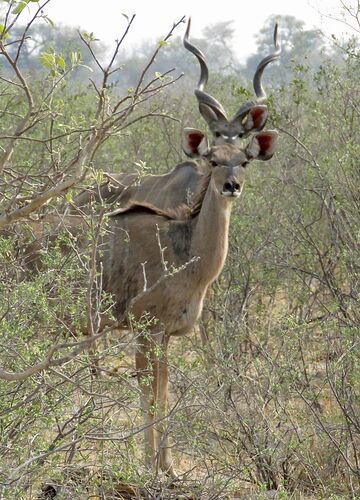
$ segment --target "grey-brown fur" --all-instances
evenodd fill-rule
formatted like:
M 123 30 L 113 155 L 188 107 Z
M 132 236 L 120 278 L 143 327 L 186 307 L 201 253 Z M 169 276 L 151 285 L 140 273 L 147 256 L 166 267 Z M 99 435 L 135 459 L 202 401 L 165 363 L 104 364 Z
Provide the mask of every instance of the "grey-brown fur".
M 176 166 L 173 170 L 166 174 L 160 175 L 149 175 L 142 177 L 135 173 L 129 173 L 109 174 L 107 182 L 98 187 L 92 187 L 81 192 L 74 200 L 74 204 L 82 210 L 87 211 L 88 206 L 91 201 L 98 203 L 104 202 L 108 205 L 113 204 L 117 206 L 126 206 L 130 200 L 138 202 L 148 202 L 159 208 L 165 209 L 174 208 L 183 203 L 190 203 L 192 195 L 196 190 L 198 184 L 202 176 L 202 169 L 195 161 L 187 161 Z

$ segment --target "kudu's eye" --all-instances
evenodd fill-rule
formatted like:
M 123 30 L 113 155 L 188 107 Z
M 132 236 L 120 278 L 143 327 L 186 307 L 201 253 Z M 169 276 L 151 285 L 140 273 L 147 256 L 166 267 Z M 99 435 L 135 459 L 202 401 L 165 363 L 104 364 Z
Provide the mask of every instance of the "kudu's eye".
M 215 133 L 215 137 L 220 137 L 221 135 L 221 133 L 217 131 Z
M 211 166 L 215 167 L 218 166 L 217 162 L 213 160 L 210 160 L 209 162 Z

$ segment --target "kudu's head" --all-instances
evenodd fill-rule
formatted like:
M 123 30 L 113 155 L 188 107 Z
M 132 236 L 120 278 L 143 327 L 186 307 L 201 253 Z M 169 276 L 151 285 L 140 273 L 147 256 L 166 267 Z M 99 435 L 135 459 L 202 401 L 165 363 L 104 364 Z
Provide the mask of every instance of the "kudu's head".
M 268 160 L 273 156 L 278 135 L 275 130 L 263 131 L 254 135 L 247 146 L 241 147 L 235 144 L 227 143 L 210 145 L 208 139 L 204 133 L 196 129 L 188 129 L 183 130 L 182 141 L 182 146 L 185 152 L 188 156 L 205 160 L 208 170 L 215 185 L 217 192 L 222 196 L 231 199 L 240 196 L 244 183 L 246 166 L 253 160 L 260 160 L 264 161 Z
M 200 113 L 207 123 L 213 135 L 213 144 L 219 144 L 228 143 L 237 145 L 241 145 L 241 140 L 253 132 L 258 132 L 264 128 L 268 115 L 267 107 L 265 103 L 267 97 L 261 82 L 263 72 L 266 66 L 280 57 L 280 46 L 277 39 L 278 25 L 275 25 L 274 34 L 274 44 L 275 48 L 274 52 L 266 57 L 258 64 L 253 80 L 253 85 L 256 96 L 256 100 L 247 102 L 240 107 L 231 120 L 227 118 L 225 110 L 219 101 L 204 91 L 208 80 L 209 73 L 204 54 L 199 49 L 189 42 L 190 22 L 189 18 L 187 29 L 184 38 L 184 44 L 185 48 L 194 54 L 198 60 L 200 65 L 201 73 L 197 89 L 194 91 L 198 101 Z

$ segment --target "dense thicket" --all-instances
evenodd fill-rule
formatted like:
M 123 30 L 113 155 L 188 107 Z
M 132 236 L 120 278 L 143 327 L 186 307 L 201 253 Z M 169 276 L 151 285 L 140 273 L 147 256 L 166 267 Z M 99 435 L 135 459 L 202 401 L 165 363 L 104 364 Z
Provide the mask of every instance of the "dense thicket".
M 50 498 L 57 491 L 61 498 L 121 498 L 142 493 L 144 497 L 241 498 L 253 492 L 260 498 L 269 490 L 277 490 L 279 498 L 356 498 L 360 496 L 360 382 L 359 301 L 360 184 L 358 131 L 360 126 L 360 47 L 353 39 L 323 51 L 313 31 L 307 38 L 299 22 L 283 34 L 286 55 L 282 67 L 273 69 L 269 127 L 280 130 L 280 143 L 272 162 L 251 165 L 245 190 L 232 215 L 230 248 L 226 267 L 206 305 L 204 318 L 196 335 L 172 342 L 172 398 L 169 425 L 176 448 L 180 481 L 172 492 L 143 468 L 140 450 L 141 425 L 130 334 L 107 333 L 102 339 L 91 357 L 81 334 L 89 321 L 96 328 L 97 310 L 111 306 L 111 296 L 93 294 L 95 275 L 95 250 L 107 207 L 95 206 L 78 227 L 39 223 L 40 215 L 66 214 L 79 187 L 102 182 L 105 171 L 165 172 L 181 160 L 180 137 L 182 126 L 203 127 L 192 92 L 165 73 L 174 66 L 174 47 L 163 43 L 153 49 L 164 53 L 162 67 L 151 66 L 153 53 L 132 66 L 131 85 L 128 66 L 112 74 L 116 66 L 97 58 L 97 43 L 87 34 L 73 47 L 50 48 L 47 28 L 31 25 L 40 42 L 34 56 L 43 74 L 33 72 L 27 27 L 19 27 L 23 2 L 3 1 L 0 28 L 0 119 L 0 350 L 0 481 L 2 498 Z M 240 67 L 228 52 L 234 73 L 211 66 L 210 90 L 230 112 L 236 110 L 252 88 L 236 78 Z M 81 46 L 86 65 L 98 68 L 91 81 L 75 78 L 78 70 L 85 72 Z M 96 357 L 104 376 L 94 378 L 90 368 Z M 196 66 L 191 57 L 186 57 L 184 71 Z

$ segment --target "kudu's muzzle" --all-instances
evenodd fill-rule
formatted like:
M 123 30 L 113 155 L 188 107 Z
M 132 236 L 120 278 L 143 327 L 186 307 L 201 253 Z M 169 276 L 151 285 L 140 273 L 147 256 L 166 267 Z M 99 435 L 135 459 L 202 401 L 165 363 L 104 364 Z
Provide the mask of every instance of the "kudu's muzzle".
M 224 183 L 222 192 L 220 193 L 224 196 L 228 196 L 227 197 L 233 196 L 235 197 L 240 196 L 241 192 L 241 186 L 237 180 L 233 179 L 229 179 Z

